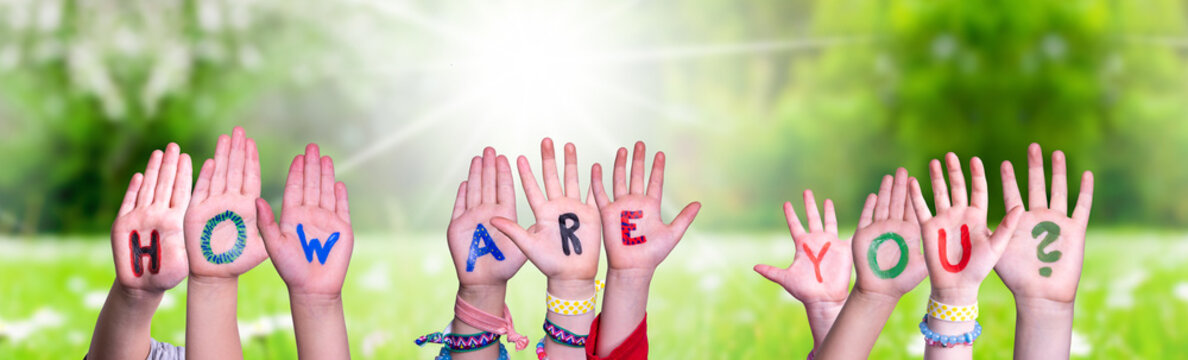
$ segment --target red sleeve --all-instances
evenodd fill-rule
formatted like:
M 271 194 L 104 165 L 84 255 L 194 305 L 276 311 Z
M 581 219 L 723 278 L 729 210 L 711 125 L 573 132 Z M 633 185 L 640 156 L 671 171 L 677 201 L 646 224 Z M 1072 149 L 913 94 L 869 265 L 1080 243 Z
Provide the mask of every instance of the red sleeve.
M 646 318 L 646 313 L 644 318 L 632 333 L 617 347 L 613 350 L 609 356 L 603 357 L 598 357 L 596 353 L 599 329 L 599 319 L 601 315 L 596 316 L 592 323 L 585 347 L 586 356 L 587 360 L 646 360 L 648 357 L 648 348 Z

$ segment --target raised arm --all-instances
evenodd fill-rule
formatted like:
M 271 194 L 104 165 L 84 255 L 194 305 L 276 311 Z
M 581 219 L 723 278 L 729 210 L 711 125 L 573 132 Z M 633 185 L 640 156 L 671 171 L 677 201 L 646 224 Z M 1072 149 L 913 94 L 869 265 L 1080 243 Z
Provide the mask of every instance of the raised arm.
M 165 291 L 177 286 L 187 275 L 188 267 L 182 231 L 186 206 L 189 201 L 192 179 L 192 167 L 189 155 L 180 152 L 178 145 L 170 143 L 164 152 L 158 150 L 153 152 L 143 175 L 139 172 L 133 176 L 112 227 L 111 242 L 116 271 L 116 279 L 97 320 L 87 358 L 93 360 L 116 359 L 143 359 L 149 355 L 151 342 L 150 332 L 152 319 Z
M 1082 176 L 1080 194 L 1071 218 L 1068 214 L 1067 174 L 1065 156 L 1060 150 L 1052 153 L 1051 203 L 1047 202 L 1042 150 L 1038 144 L 1032 144 L 1028 150 L 1029 205 L 1020 218 L 1019 223 L 1002 258 L 994 269 L 1015 297 L 1017 313 L 1014 356 L 1018 359 L 1046 359 L 1069 358 L 1074 302 L 1082 268 L 1087 225 L 1091 208 L 1093 187 L 1093 174 L 1087 170 Z M 1002 169 L 1004 200 L 1007 208 L 1024 207 L 1011 162 L 1003 162 Z
M 299 359 L 350 359 L 350 354 L 341 293 L 353 248 L 353 231 L 351 227 L 346 185 L 335 180 L 333 161 L 329 156 L 321 156 L 317 144 L 308 144 L 304 155 L 297 155 L 291 164 L 286 184 L 279 225 L 275 220 L 271 206 L 262 198 L 256 200 L 260 231 L 270 258 L 288 288 Z

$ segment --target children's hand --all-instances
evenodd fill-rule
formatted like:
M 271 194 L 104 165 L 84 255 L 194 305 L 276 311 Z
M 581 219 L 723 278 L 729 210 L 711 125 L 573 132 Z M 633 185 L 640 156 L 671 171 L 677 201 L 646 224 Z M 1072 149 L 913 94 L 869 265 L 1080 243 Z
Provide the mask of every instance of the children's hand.
M 1060 150 L 1052 154 L 1051 204 L 1046 200 L 1042 150 L 1038 144 L 1031 144 L 1028 153 L 1029 195 L 1030 201 L 1029 210 L 1023 213 L 1002 258 L 995 267 L 996 271 L 1017 298 L 1043 299 L 1066 303 L 1073 303 L 1082 268 L 1086 228 L 1092 203 L 1093 175 L 1087 171 L 1082 175 L 1081 191 L 1071 218 L 1067 214 L 1067 178 L 1065 156 Z M 1007 208 L 1024 207 L 1012 165 L 1009 161 L 1002 164 L 1002 174 L 1005 204 Z
M 879 294 L 898 299 L 915 288 L 927 275 L 927 269 L 920 248 L 920 227 L 911 203 L 907 200 L 908 184 L 908 174 L 905 168 L 899 168 L 894 177 L 888 175 L 883 178 L 878 195 L 871 194 L 867 199 L 853 241 L 854 245 L 852 249 L 858 274 L 856 289 L 869 293 Z
M 502 286 L 525 264 L 526 258 L 504 233 L 492 226 L 491 220 L 497 216 L 515 222 L 516 216 L 514 185 L 507 159 L 503 156 L 496 156 L 494 148 L 486 147 L 482 156 L 473 158 L 470 167 L 468 180 L 460 184 L 453 212 L 447 233 L 448 242 L 461 286 Z
M 205 160 L 185 217 L 185 236 L 191 274 L 195 276 L 218 278 L 236 278 L 262 262 L 268 255 L 260 238 L 256 223 L 255 200 L 260 196 L 260 177 L 258 152 L 254 140 L 245 137 L 244 130 L 236 126 L 231 137 L 222 134 L 218 140 L 214 159 Z
M 599 256 L 601 223 L 597 207 L 587 193 L 586 204 L 581 201 L 581 189 L 578 181 L 576 149 L 573 144 L 567 144 L 564 149 L 564 173 L 565 185 L 563 189 L 557 173 L 554 147 L 551 139 L 545 138 L 541 144 L 542 169 L 546 193 L 542 195 L 527 159 L 521 155 L 518 159 L 518 169 L 526 196 L 536 218 L 536 223 L 526 230 L 513 221 L 502 217 L 496 217 L 491 221 L 499 231 L 510 236 L 520 250 L 551 280 L 578 280 L 591 284 L 597 273 Z
M 939 160 L 931 160 L 930 169 L 937 214 L 934 218 L 930 212 L 916 179 L 911 179 L 911 193 L 914 208 L 923 233 L 926 264 L 929 271 L 934 299 L 940 302 L 955 305 L 964 305 L 976 303 L 979 286 L 1001 256 L 1022 212 L 1021 208 L 1012 209 L 1007 215 L 992 236 L 986 225 L 988 193 L 982 162 L 975 156 L 971 161 L 971 170 L 973 182 L 972 203 L 967 200 L 965 181 L 958 157 L 952 153 L 947 153 L 946 160 L 952 191 L 951 198 L 946 186 Z
M 161 293 L 176 286 L 188 275 L 188 268 L 182 223 L 190 197 L 192 177 L 192 167 L 189 155 L 181 153 L 178 144 L 170 143 L 163 154 L 160 150 L 153 152 L 146 167 L 144 174 L 138 173 L 133 176 L 112 228 L 111 239 L 118 284 L 128 290 Z
M 291 164 L 286 184 L 279 226 L 275 221 L 271 206 L 263 198 L 255 200 L 265 246 L 275 267 L 290 289 L 291 294 L 340 295 L 353 249 L 353 232 L 351 227 L 346 185 L 335 181 L 333 162 L 329 156 L 321 157 L 317 144 L 308 144 L 304 155 L 297 155 Z
M 701 207 L 699 202 L 690 203 L 668 224 L 663 223 L 660 217 L 660 207 L 663 191 L 665 157 L 663 152 L 656 153 L 646 190 L 644 184 L 645 143 L 636 142 L 631 167 L 630 184 L 626 179 L 626 160 L 628 152 L 625 148 L 618 149 L 613 171 L 613 202 L 608 197 L 602 182 L 601 165 L 595 164 L 592 169 L 592 182 L 594 193 L 602 218 L 604 242 L 608 256 L 608 265 L 610 270 L 640 270 L 650 273 L 662 262 L 680 240 Z
M 785 201 L 784 210 L 787 221 L 796 249 L 793 262 L 786 270 L 768 265 L 755 265 L 754 270 L 768 279 L 783 286 L 791 295 L 807 305 L 821 302 L 841 304 L 847 298 L 850 282 L 852 260 L 849 251 L 849 241 L 842 241 L 838 238 L 836 217 L 833 202 L 827 198 L 824 203 L 825 218 L 823 227 L 812 190 L 806 190 L 803 195 L 809 229 L 806 233 L 791 203 Z

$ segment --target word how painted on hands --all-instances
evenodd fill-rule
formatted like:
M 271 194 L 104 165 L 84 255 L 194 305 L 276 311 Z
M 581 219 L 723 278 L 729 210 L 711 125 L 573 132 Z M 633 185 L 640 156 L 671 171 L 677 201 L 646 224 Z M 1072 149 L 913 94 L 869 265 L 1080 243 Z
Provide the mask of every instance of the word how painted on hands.
M 893 232 L 887 232 L 875 238 L 868 247 L 867 258 L 871 271 L 880 278 L 885 279 L 891 279 L 897 277 L 905 270 L 908 263 L 908 250 L 907 243 L 901 235 Z M 900 257 L 895 266 L 889 269 L 885 270 L 880 267 L 877 260 L 878 250 L 879 246 L 888 241 L 893 241 L 898 245 Z
M 339 238 L 339 232 L 334 232 L 329 236 L 324 244 L 320 243 L 316 237 L 307 242 L 305 233 L 302 224 L 298 224 L 296 230 L 308 262 L 312 263 L 315 253 L 316 253 L 319 262 L 324 265 L 330 251 L 337 242 Z
M 235 261 L 243 252 L 246 246 L 246 239 L 247 235 L 245 223 L 241 216 L 229 210 L 227 210 L 215 216 L 208 221 L 202 231 L 200 245 L 204 258 L 209 262 L 215 264 L 226 264 Z M 232 248 L 223 253 L 215 254 L 210 244 L 213 231 L 218 224 L 225 221 L 229 221 L 236 227 L 237 235 L 236 240 Z
M 962 255 L 960 261 L 955 265 L 950 263 L 946 254 L 947 248 L 947 239 L 945 229 L 938 229 L 938 254 L 941 265 L 947 271 L 953 273 L 959 272 L 967 266 L 971 257 L 972 243 L 971 243 L 968 225 L 963 224 L 960 229 L 960 242 L 962 249 Z
M 575 213 L 566 213 L 559 216 L 558 222 L 560 231 L 562 250 L 566 256 L 570 256 L 570 245 L 572 242 L 573 252 L 579 255 L 583 254 L 580 240 L 576 235 L 576 231 L 580 226 L 580 222 Z
M 829 249 L 831 244 L 830 242 L 826 242 L 820 249 L 819 254 L 814 255 L 813 251 L 809 247 L 807 243 L 803 243 L 802 247 L 808 257 L 813 264 L 817 281 L 822 284 L 823 280 L 820 269 L 820 263 Z
M 1032 236 L 1038 239 L 1040 235 L 1047 233 L 1037 247 L 1036 253 L 1039 260 L 1045 263 L 1051 263 L 1059 260 L 1062 256 L 1062 252 L 1057 250 L 1046 252 L 1043 250 L 1058 239 L 1062 229 L 1056 223 L 1049 221 L 1043 221 L 1036 225 L 1032 231 Z M 1045 277 L 1050 277 L 1052 273 L 1052 268 L 1047 266 L 1039 268 L 1039 274 Z
M 621 231 L 622 243 L 629 246 L 641 244 L 646 242 L 646 236 L 632 237 L 630 232 L 637 229 L 637 225 L 630 222 L 630 220 L 643 218 L 643 210 L 638 210 L 636 211 L 622 211 L 620 219 L 621 221 Z
M 482 224 L 478 224 L 472 238 L 472 242 L 469 249 L 466 272 L 472 272 L 477 259 L 488 254 L 492 255 L 497 261 L 503 261 L 505 258 L 486 229 Z M 480 241 L 483 243 L 480 248 Z
M 133 274 L 137 277 L 141 277 L 144 272 L 142 258 L 146 256 L 149 257 L 149 272 L 153 274 L 158 274 L 160 267 L 160 257 L 161 249 L 159 235 L 157 230 L 151 231 L 149 246 L 142 246 L 138 232 L 134 230 L 130 233 L 129 245 L 131 252 L 131 263 Z

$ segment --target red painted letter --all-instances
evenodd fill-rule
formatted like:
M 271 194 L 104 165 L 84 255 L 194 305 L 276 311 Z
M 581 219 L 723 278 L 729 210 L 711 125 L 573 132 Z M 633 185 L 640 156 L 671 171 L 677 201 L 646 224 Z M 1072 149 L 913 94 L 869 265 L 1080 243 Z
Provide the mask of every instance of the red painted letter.
M 819 265 L 821 260 L 829 249 L 831 243 L 827 242 L 821 249 L 820 253 L 815 256 L 812 250 L 809 248 L 807 243 L 802 244 L 803 249 L 810 260 L 814 265 L 815 272 L 818 283 L 823 283 L 823 278 L 822 278 Z
M 947 248 L 947 244 L 946 233 L 944 229 L 939 229 L 938 255 L 942 266 L 946 271 L 954 273 L 961 271 L 966 267 L 970 259 L 971 255 L 972 246 L 970 238 L 968 226 L 963 224 L 960 230 L 961 234 L 961 238 L 962 254 L 961 259 L 958 264 L 954 265 L 949 262 L 946 252 Z
M 637 229 L 636 224 L 630 222 L 630 220 L 642 218 L 642 210 L 635 211 L 621 211 L 621 231 L 622 243 L 629 246 L 634 245 L 641 244 L 646 242 L 646 236 L 632 237 L 630 232 Z

